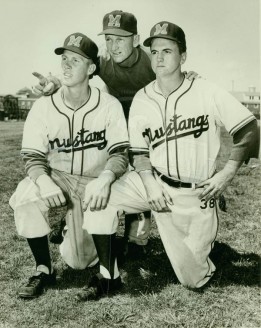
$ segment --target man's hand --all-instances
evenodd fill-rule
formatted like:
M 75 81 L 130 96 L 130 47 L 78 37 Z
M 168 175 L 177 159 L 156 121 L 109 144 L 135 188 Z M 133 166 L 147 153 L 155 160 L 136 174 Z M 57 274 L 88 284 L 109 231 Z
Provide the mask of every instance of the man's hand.
M 185 78 L 189 80 L 190 81 L 194 80 L 192 79 L 197 79 L 202 77 L 200 76 L 199 75 L 199 74 L 193 71 L 188 71 L 190 72 L 184 72 L 185 76 Z
M 57 89 L 61 87 L 61 83 L 59 79 L 54 76 L 50 73 L 49 74 L 47 77 L 45 77 L 41 74 L 36 72 L 31 73 L 36 77 L 38 78 L 39 82 L 40 83 L 32 87 L 33 93 L 34 93 L 39 96 L 45 95 L 46 96 L 53 94 Z
M 144 184 L 147 195 L 148 202 L 152 210 L 158 212 L 171 212 L 170 207 L 169 209 L 168 204 L 173 205 L 173 202 L 171 197 L 167 191 L 156 181 L 151 171 L 147 170 L 148 171 L 141 171 L 140 174 L 142 180 Z
M 106 62 L 107 61 L 110 59 L 110 55 L 107 49 L 106 44 L 101 44 L 103 45 L 99 46 L 98 56 L 103 58 Z
M 60 187 L 56 185 L 56 184 L 48 175 L 42 174 L 44 175 L 40 175 L 36 181 L 36 184 L 39 188 L 39 194 L 40 198 L 44 201 L 45 205 L 50 208 L 62 206 L 66 204 L 66 200 Z
M 85 191 L 85 195 L 83 203 L 83 210 L 86 211 L 89 205 L 91 211 L 97 211 L 102 210 L 106 208 L 108 202 L 111 189 L 111 185 L 115 180 L 115 174 L 108 170 L 103 172 L 102 172 L 98 178 L 92 181 L 88 184 L 87 185 Z
M 198 184 L 196 187 L 197 188 L 205 187 L 204 191 L 200 194 L 198 198 L 201 199 L 205 199 L 206 202 L 210 200 L 211 198 L 215 198 L 218 199 L 219 197 L 224 191 L 231 182 L 240 166 L 241 166 L 243 162 L 239 162 L 231 160 L 229 160 L 225 167 L 211 178 L 204 181 Z

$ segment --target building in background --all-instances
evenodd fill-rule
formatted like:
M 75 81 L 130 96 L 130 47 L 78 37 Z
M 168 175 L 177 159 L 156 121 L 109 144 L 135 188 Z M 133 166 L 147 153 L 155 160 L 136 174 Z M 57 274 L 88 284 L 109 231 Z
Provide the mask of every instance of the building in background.
M 254 86 L 250 86 L 248 90 L 248 91 L 239 92 L 237 91 L 232 91 L 231 94 L 246 107 L 255 115 L 257 119 L 260 119 L 260 92 L 257 92 L 255 87 Z
M 30 109 L 35 101 L 38 97 L 32 94 L 31 90 L 27 88 L 23 88 L 14 95 L 0 95 L 0 120 L 11 120 L 9 119 L 25 120 Z M 257 92 L 255 86 L 250 86 L 248 91 L 241 91 L 243 92 L 235 91 L 231 91 L 231 94 L 254 114 L 257 119 L 260 119 L 260 92 Z
M 6 95 L 0 95 L 0 120 L 6 120 L 4 121 L 13 120 L 25 120 L 29 111 L 31 108 L 34 102 L 37 98 L 31 98 L 29 93 L 22 94 L 18 94 L 18 92 L 15 96 L 10 94 Z

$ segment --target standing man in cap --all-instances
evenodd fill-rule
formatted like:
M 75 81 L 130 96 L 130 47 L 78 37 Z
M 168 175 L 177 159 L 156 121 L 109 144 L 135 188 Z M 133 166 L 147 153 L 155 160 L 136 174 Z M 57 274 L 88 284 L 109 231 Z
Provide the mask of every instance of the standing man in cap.
M 203 287 L 212 277 L 216 269 L 209 256 L 217 234 L 217 199 L 230 183 L 243 162 L 248 161 L 250 157 L 258 157 L 258 142 L 257 121 L 250 111 L 243 106 L 231 95 L 214 84 L 201 79 L 190 81 L 185 78 L 180 68 L 186 59 L 186 41 L 184 32 L 179 26 L 166 21 L 153 25 L 149 38 L 144 41 L 145 46 L 150 47 L 152 58 L 152 68 L 156 75 L 156 79 L 137 93 L 132 102 L 129 120 L 129 132 L 134 165 L 136 172 L 128 172 L 112 185 L 110 199 L 105 212 L 115 206 L 115 214 L 119 209 L 129 213 L 134 213 L 152 209 L 163 244 L 172 266 L 181 284 L 189 288 L 196 289 Z M 223 125 L 233 138 L 233 145 L 229 159 L 222 171 L 216 172 L 217 157 L 220 147 L 220 130 Z M 93 216 L 84 216 L 84 227 L 91 233 L 98 234 L 102 223 L 97 214 L 93 212 Z M 106 220 L 107 232 L 113 234 L 117 220 L 116 214 L 113 221 Z M 88 299 L 88 291 L 85 291 L 85 299 Z M 88 205 L 88 199 L 85 200 L 85 209 Z
M 130 107 L 135 93 L 155 79 L 155 74 L 152 69 L 150 59 L 145 51 L 139 45 L 140 40 L 137 29 L 137 21 L 135 16 L 131 13 L 115 10 L 105 15 L 103 19 L 103 31 L 98 35 L 105 35 L 106 47 L 108 56 L 100 57 L 100 69 L 99 76 L 105 83 L 109 93 L 118 99 L 122 105 L 126 119 L 128 120 Z M 150 219 L 151 213 L 149 211 L 137 216 L 136 214 L 127 215 L 125 221 L 125 254 L 130 248 L 132 254 L 143 253 L 147 251 L 144 247 L 148 242 L 148 238 L 150 229 Z M 35 87 L 38 94 L 54 92 L 54 90 L 60 87 L 60 81 L 53 77 L 44 78 L 40 75 L 36 75 L 40 78 L 40 84 Z M 62 228 L 52 234 L 51 241 L 55 236 L 55 239 L 61 240 L 60 236 Z M 198 75 L 190 71 L 187 76 L 191 81 Z M 139 245 L 143 247 L 135 247 Z
M 48 220 L 48 212 L 50 208 L 67 205 L 66 222 L 68 229 L 61 249 L 61 253 L 65 261 L 73 268 L 82 269 L 97 263 L 97 252 L 99 258 L 101 271 L 100 280 L 105 290 L 109 290 L 109 281 L 101 273 L 107 274 L 109 265 L 100 254 L 105 243 L 108 249 L 114 249 L 115 236 L 91 236 L 82 229 L 83 218 L 82 201 L 84 194 L 91 202 L 90 206 L 96 209 L 102 209 L 106 206 L 109 196 L 111 183 L 125 172 L 128 164 L 127 150 L 129 145 L 126 122 L 121 105 L 114 97 L 95 88 L 90 87 L 89 82 L 93 75 L 97 74 L 98 54 L 98 49 L 95 43 L 82 33 L 73 33 L 66 38 L 63 46 L 55 49 L 55 53 L 61 56 L 62 78 L 62 86 L 53 96 L 43 97 L 36 101 L 29 113 L 24 128 L 23 139 L 21 152 L 25 165 L 27 177 L 20 182 L 14 194 L 10 200 L 10 204 L 14 211 L 15 221 L 18 234 L 26 238 L 36 262 L 36 271 L 26 284 L 19 289 L 18 293 L 21 298 L 34 298 L 40 295 L 45 287 L 55 282 L 55 275 L 50 255 L 47 236 L 50 231 Z M 119 288 L 121 283 L 118 271 L 114 270 L 114 284 L 110 288 Z

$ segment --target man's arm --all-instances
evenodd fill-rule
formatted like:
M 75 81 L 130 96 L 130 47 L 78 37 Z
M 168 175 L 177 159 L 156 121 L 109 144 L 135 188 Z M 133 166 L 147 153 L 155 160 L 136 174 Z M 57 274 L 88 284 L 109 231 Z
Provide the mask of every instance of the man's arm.
M 154 177 L 153 173 L 153 169 L 150 162 L 149 153 L 135 154 L 131 153 L 131 163 L 135 170 L 140 176 L 144 185 L 146 191 L 147 197 L 148 202 L 152 210 L 159 212 L 166 212 L 170 211 L 168 204 L 173 205 L 173 202 L 168 192 L 158 183 Z
M 229 159 L 225 166 L 221 171 L 216 174 L 211 178 L 204 181 L 197 185 L 197 188 L 205 187 L 205 190 L 199 195 L 199 199 L 203 199 L 203 198 L 207 201 L 214 197 L 218 198 L 224 191 L 231 182 L 236 174 L 238 170 L 244 162 L 248 162 L 251 157 L 258 157 L 259 143 L 259 135 L 257 126 L 257 122 L 258 121 L 254 120 L 244 126 L 234 134 L 233 139 L 233 145 Z
M 202 199 L 204 198 L 206 202 L 210 200 L 210 199 L 214 197 L 214 198 L 218 199 L 219 197 L 224 191 L 231 182 L 233 179 L 236 173 L 243 163 L 243 161 L 238 161 L 230 160 L 226 163 L 225 167 L 211 178 L 204 181 L 200 183 L 195 187 L 198 188 L 204 187 L 205 188 L 203 192 L 199 195 L 198 199 Z
M 169 212 L 171 211 L 168 206 L 168 204 L 173 205 L 173 202 L 171 197 L 167 191 L 156 181 L 151 170 L 143 170 L 145 171 L 140 171 L 139 174 L 141 178 L 145 188 L 147 196 L 147 199 L 151 209 L 157 212 Z
M 89 205 L 91 211 L 97 211 L 105 209 L 107 205 L 109 198 L 111 188 L 111 184 L 125 172 L 128 166 L 128 147 L 123 147 L 121 148 L 115 149 L 113 153 L 109 157 L 106 164 L 103 172 L 99 176 L 99 177 L 91 182 L 86 186 L 85 195 L 83 206 L 83 210 L 85 211 Z
M 50 208 L 53 207 L 57 207 L 62 206 L 66 204 L 66 200 L 60 187 L 53 181 L 49 175 L 49 170 L 47 164 L 46 156 L 42 155 L 38 153 L 30 152 L 23 152 L 22 150 L 21 154 L 24 162 L 25 162 L 25 166 L 26 172 L 31 179 L 38 186 L 39 190 L 39 196 L 44 202 L 46 206 Z

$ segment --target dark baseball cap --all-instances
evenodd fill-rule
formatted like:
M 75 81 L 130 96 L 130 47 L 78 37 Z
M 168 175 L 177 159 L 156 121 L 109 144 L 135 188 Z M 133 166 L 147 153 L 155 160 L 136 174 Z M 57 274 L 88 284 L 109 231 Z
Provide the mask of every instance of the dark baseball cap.
M 68 50 L 76 53 L 81 55 L 86 58 L 90 58 L 95 62 L 97 62 L 98 58 L 98 48 L 97 46 L 92 40 L 82 33 L 77 32 L 72 34 L 71 34 L 65 39 L 63 47 L 56 48 L 55 51 L 56 54 L 59 55 L 63 54 L 64 50 Z
M 103 31 L 97 35 L 109 34 L 111 35 L 124 36 L 130 36 L 134 34 L 137 34 L 137 21 L 134 15 L 130 13 L 121 11 L 122 10 L 115 10 L 105 15 L 103 19 Z
M 151 43 L 153 39 L 158 38 L 162 38 L 172 40 L 183 45 L 184 51 L 186 51 L 186 43 L 185 34 L 184 32 L 179 26 L 169 22 L 165 21 L 161 21 L 153 26 L 150 32 L 150 37 L 146 39 L 143 43 L 144 46 L 149 47 L 151 46 Z

